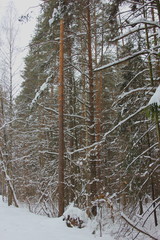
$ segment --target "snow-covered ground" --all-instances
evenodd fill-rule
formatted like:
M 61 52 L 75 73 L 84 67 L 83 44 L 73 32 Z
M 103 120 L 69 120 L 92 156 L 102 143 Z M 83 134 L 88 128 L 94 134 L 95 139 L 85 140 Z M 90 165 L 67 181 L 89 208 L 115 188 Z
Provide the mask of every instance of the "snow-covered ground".
M 68 228 L 62 218 L 48 218 L 44 216 L 34 215 L 36 214 L 30 213 L 27 209 L 21 208 L 16 208 L 12 206 L 8 207 L 6 203 L 2 202 L 2 200 L 0 197 L 0 239 L 5 240 L 54 240 L 93 240 L 113 240 L 114 238 L 108 234 L 106 234 L 102 237 L 91 234 L 91 229 L 88 227 L 82 229 L 74 228 Z

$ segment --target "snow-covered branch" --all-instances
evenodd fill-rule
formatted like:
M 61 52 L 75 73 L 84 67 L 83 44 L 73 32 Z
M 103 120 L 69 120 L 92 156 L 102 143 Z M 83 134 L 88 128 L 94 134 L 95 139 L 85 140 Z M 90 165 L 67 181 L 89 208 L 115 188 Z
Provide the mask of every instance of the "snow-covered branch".
M 160 24 L 157 22 L 145 19 L 146 18 L 140 18 L 142 19 L 138 19 L 130 23 L 131 26 L 134 25 L 143 23 L 144 24 L 152 25 L 157 27 L 160 28 Z
M 36 94 L 34 98 L 31 103 L 30 107 L 32 110 L 33 106 L 37 103 L 37 101 L 45 90 L 48 88 L 48 84 L 52 81 L 53 77 L 51 74 L 41 86 L 39 90 Z
M 138 31 L 145 30 L 145 27 L 134 27 L 127 32 L 118 36 L 111 40 L 109 41 L 112 43 L 113 43 L 126 37 Z
M 119 64 L 123 63 L 136 57 L 140 55 L 147 54 L 148 54 L 152 51 L 151 50 L 145 49 L 134 53 L 133 54 L 120 59 L 113 62 L 105 65 L 98 68 L 94 69 L 94 72 L 97 72 L 108 68 Z
M 7 121 L 3 123 L 3 124 L 0 128 L 0 130 L 4 129 L 5 127 L 10 125 L 19 119 L 15 118 L 17 117 L 14 118 L 10 121 L 7 122 Z
M 143 88 L 139 88 L 133 89 L 128 92 L 123 93 L 117 98 L 120 100 L 121 100 L 125 97 L 126 97 L 131 94 L 135 94 L 133 93 L 138 92 L 149 90 L 153 89 L 150 87 L 141 87 Z
M 125 123 L 132 118 L 142 111 L 147 108 L 147 105 L 140 107 L 136 112 L 130 115 L 126 118 L 121 121 L 114 127 L 109 131 L 105 133 L 103 137 L 103 141 L 105 141 L 107 136 L 114 131 L 123 124 Z
M 153 54 L 157 55 L 159 53 L 155 51 L 157 50 L 156 49 L 160 48 L 160 45 L 157 45 L 152 48 L 150 49 L 144 49 L 140 51 L 136 52 L 131 55 L 125 57 L 117 60 L 110 63 L 94 69 L 94 72 L 97 72 L 108 68 L 119 64 L 123 63 L 136 57 L 140 55 L 149 54 Z
M 155 105 L 160 106 L 160 84 L 151 98 L 148 104 L 148 105 L 157 104 Z
M 78 67 L 75 65 L 73 65 L 70 61 L 69 63 L 70 65 L 80 73 L 89 79 L 89 76 L 83 71 Z
M 158 142 L 157 142 L 151 146 L 142 152 L 142 153 L 132 160 L 133 161 L 129 164 L 128 165 L 126 169 L 126 172 L 130 166 L 133 165 L 134 162 L 146 153 L 158 145 Z
M 94 143 L 94 144 L 84 147 L 80 149 L 78 149 L 72 152 L 69 152 L 67 153 L 71 155 L 78 152 L 86 151 L 85 150 L 91 149 L 90 151 L 94 150 L 93 149 L 93 148 L 97 148 L 98 146 L 102 144 L 106 141 L 106 137 L 109 135 L 119 127 L 123 124 L 125 123 L 132 118 L 142 111 L 148 107 L 147 105 L 140 107 L 136 112 L 128 116 L 128 117 L 121 121 L 115 126 L 110 130 L 104 134 L 104 135 L 101 141 L 97 142 Z

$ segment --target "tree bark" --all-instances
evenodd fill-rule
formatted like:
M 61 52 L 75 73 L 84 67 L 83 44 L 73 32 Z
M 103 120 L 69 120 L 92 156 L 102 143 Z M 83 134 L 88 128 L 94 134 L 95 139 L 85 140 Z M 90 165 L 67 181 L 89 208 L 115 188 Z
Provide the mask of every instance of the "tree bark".
M 90 0 L 88 0 L 87 3 L 87 29 L 88 51 L 88 61 L 89 79 L 89 124 L 90 142 L 92 145 L 95 141 L 95 135 L 94 116 L 94 89 L 93 76 L 92 57 L 92 47 L 91 28 L 90 9 Z M 91 178 L 91 189 L 90 187 L 91 193 L 91 198 L 92 200 L 95 196 L 97 191 L 96 186 L 96 180 L 95 182 L 96 174 L 96 157 L 94 152 L 91 152 L 90 159 Z
M 58 97 L 59 117 L 59 171 L 58 190 L 58 199 L 59 211 L 58 215 L 60 216 L 63 214 L 64 210 L 64 118 L 63 114 L 64 108 L 64 67 L 64 21 L 62 18 L 60 21 L 60 43 L 59 62 L 59 88 Z
M 153 71 L 152 62 L 151 56 L 149 54 L 148 59 L 149 72 L 151 84 L 152 88 L 154 85 Z M 151 191 L 152 199 L 154 202 L 155 198 L 155 189 L 154 176 L 151 176 Z M 160 146 L 159 131 L 159 121 L 157 117 L 158 116 L 158 112 L 156 108 L 155 114 L 155 118 L 157 119 L 155 119 L 157 131 L 157 136 L 159 144 Z M 150 47 L 149 37 L 147 24 L 145 24 L 146 43 L 147 48 L 149 51 Z M 155 226 L 157 226 L 158 225 L 157 216 L 155 205 L 155 203 L 153 203 L 153 207 L 155 208 L 154 213 L 154 218 Z M 147 13 L 145 9 L 144 10 L 144 17 L 146 17 Z M 152 12 L 152 18 L 154 21 L 153 13 L 153 9 Z M 153 43 L 156 44 L 156 42 Z M 144 1 L 143 2 L 144 4 Z

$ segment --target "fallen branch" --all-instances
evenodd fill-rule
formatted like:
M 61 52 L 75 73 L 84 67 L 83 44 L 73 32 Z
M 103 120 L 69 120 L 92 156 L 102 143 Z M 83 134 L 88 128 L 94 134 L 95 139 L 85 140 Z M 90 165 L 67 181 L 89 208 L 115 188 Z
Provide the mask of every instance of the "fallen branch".
M 140 232 L 150 237 L 152 239 L 157 240 L 159 239 L 153 236 L 149 233 L 145 231 L 142 227 L 138 226 L 135 225 L 134 222 L 131 221 L 125 214 L 121 213 L 121 217 L 131 226 L 139 232 Z

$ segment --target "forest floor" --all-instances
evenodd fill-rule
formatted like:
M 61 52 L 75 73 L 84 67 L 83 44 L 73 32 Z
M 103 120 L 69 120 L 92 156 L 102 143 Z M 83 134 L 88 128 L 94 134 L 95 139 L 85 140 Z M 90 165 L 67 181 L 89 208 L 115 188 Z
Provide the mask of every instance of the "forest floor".
M 83 240 L 105 240 L 111 240 L 115 239 L 109 234 L 105 233 L 105 235 L 101 237 L 97 234 L 97 236 L 92 234 L 90 228 L 88 227 L 82 229 L 74 228 L 68 228 L 62 218 L 48 218 L 44 216 L 40 216 L 29 212 L 27 209 L 21 208 L 16 208 L 12 206 L 8 207 L 6 203 L 2 202 L 0 197 L 0 239 L 3 240 L 54 240 Z

